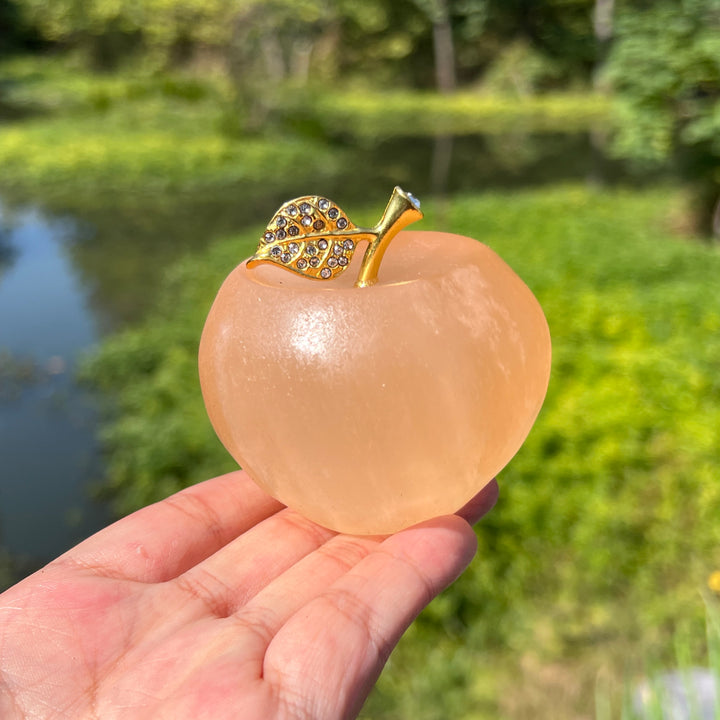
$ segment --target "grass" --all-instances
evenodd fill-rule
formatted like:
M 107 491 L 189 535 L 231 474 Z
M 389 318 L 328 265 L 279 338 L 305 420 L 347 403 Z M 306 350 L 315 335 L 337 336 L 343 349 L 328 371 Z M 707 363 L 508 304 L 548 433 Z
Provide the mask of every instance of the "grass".
M 583 131 L 598 126 L 606 126 L 610 119 L 610 104 L 607 98 L 599 95 L 581 94 L 561 94 L 518 98 L 467 92 L 458 93 L 448 97 L 429 93 L 402 91 L 380 93 L 359 91 L 319 95 L 313 104 L 314 112 L 332 131 L 360 137 L 387 137 L 395 135 L 430 136 L 437 134 L 459 135 L 480 133 L 495 134 L 530 130 L 534 132 L 564 132 Z
M 596 698 L 596 720 L 610 720 L 614 717 L 619 717 L 623 720 L 667 720 L 670 713 L 684 713 L 671 716 L 692 720 L 706 720 L 720 716 L 720 604 L 717 599 L 706 594 L 706 653 L 701 665 L 696 664 L 693 649 L 694 639 L 679 636 L 675 637 L 676 659 L 672 667 L 649 669 L 644 678 L 626 683 L 623 693 L 614 693 L 603 683 L 599 683 Z M 715 687 L 713 704 L 711 685 L 714 681 Z
M 89 112 L 53 117 L 39 117 L 6 127 L 0 135 L 0 183 L 4 186 L 67 193 L 68 187 L 127 193 L 157 190 L 202 190 L 244 182 L 269 182 L 278 174 L 296 173 L 299 180 L 312 174 L 322 175 L 331 172 L 337 161 L 328 148 L 306 140 L 273 137 L 236 139 L 225 136 L 215 128 L 218 113 L 203 105 L 197 106 L 163 99 L 114 108 L 101 112 Z
M 275 133 L 238 137 L 222 132 L 228 109 L 228 89 L 218 80 L 198 79 L 191 75 L 159 75 L 140 72 L 106 76 L 91 74 L 63 58 L 53 62 L 25 58 L 0 65 L 0 91 L 6 105 L 26 109 L 28 114 L 20 120 L 5 123 L 0 134 L 0 186 L 53 196 L 80 192 L 133 194 L 157 191 L 205 191 L 240 183 L 268 183 L 279 175 L 295 175 L 298 179 L 331 176 L 342 157 L 319 142 Z

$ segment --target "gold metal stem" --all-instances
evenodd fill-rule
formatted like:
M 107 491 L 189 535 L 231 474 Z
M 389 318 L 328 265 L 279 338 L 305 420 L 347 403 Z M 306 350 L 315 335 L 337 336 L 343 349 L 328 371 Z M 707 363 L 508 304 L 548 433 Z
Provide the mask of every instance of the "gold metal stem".
M 423 214 L 419 208 L 419 204 L 400 188 L 396 186 L 380 221 L 372 230 L 374 236 L 365 252 L 355 287 L 368 287 L 376 283 L 379 268 L 388 245 L 398 232 L 408 225 L 422 218 Z

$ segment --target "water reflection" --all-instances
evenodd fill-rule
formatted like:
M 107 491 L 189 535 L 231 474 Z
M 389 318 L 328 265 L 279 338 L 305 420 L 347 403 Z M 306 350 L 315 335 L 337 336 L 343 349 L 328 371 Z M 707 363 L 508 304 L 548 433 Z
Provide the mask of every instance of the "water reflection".
M 0 226 L 0 281 L 4 273 L 12 264 L 16 256 L 16 250 L 10 240 L 10 229 Z
M 87 498 L 87 483 L 99 472 L 100 458 L 95 438 L 96 413 L 91 399 L 77 387 L 73 375 L 78 355 L 96 341 L 97 334 L 93 318 L 86 305 L 85 293 L 62 246 L 62 240 L 74 231 L 70 221 L 51 221 L 35 211 L 11 213 L 5 207 L 0 209 L 6 244 L 13 248 L 14 261 L 0 279 L 0 489 L 0 552 L 5 558 L 5 576 L 13 569 L 29 569 L 66 549 L 108 520 L 106 514 Z

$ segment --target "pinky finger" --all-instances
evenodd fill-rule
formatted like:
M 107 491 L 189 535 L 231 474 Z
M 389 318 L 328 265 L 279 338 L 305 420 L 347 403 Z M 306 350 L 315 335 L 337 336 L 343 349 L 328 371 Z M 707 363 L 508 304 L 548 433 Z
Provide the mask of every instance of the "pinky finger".
M 430 521 L 391 536 L 326 591 L 290 618 L 270 644 L 265 657 L 263 676 L 280 696 L 310 717 L 320 720 L 355 717 L 382 669 L 390 653 L 412 621 L 431 600 L 459 576 L 472 559 L 476 549 L 476 538 L 470 526 L 459 517 L 449 516 Z

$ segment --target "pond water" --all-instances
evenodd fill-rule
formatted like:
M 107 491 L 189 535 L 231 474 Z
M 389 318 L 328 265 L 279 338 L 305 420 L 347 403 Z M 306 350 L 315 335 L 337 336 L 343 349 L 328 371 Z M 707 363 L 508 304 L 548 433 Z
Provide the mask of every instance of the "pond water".
M 599 155 L 587 134 L 533 138 L 512 136 L 411 139 L 398 138 L 358 149 L 358 158 L 335 183 L 337 191 L 294 187 L 234 188 L 209 196 L 136 196 L 107 200 L 91 197 L 69 203 L 72 213 L 55 200 L 51 210 L 43 198 L 0 198 L 0 587 L 37 567 L 109 522 L 109 510 L 91 499 L 93 489 L 103 478 L 103 461 L 98 439 L 97 401 L 74 380 L 78 360 L 108 333 L 140 320 L 152 303 L 163 269 L 184 253 L 203 249 L 212 239 L 265 221 L 285 199 L 314 190 L 332 195 L 347 205 L 384 202 L 393 184 L 399 184 L 421 196 L 490 188 L 519 187 L 549 182 L 616 177 L 620 169 Z M 238 198 L 249 194 L 253 202 L 238 202 Z
M 102 508 L 89 500 L 86 486 L 88 479 L 100 473 L 100 456 L 95 433 L 97 422 L 93 400 L 75 384 L 73 371 L 79 354 L 98 340 L 97 326 L 87 304 L 87 294 L 64 250 L 65 240 L 75 231 L 72 222 L 48 219 L 33 209 L 13 215 L 0 205 L 4 266 L 0 265 L 0 495 L 0 547 L 15 558 L 16 565 L 27 568 L 83 538 L 108 519 Z

